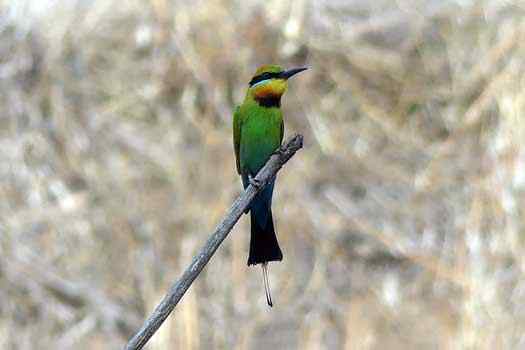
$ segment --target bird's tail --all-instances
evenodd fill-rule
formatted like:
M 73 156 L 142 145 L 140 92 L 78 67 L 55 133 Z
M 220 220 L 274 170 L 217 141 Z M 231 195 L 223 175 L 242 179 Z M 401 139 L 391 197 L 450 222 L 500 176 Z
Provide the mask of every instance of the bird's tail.
M 267 301 L 269 306 L 273 306 L 270 291 L 268 273 L 268 262 L 273 261 L 278 261 L 282 260 L 283 256 L 276 237 L 271 208 L 272 197 L 274 182 L 272 182 L 256 196 L 250 207 L 251 227 L 250 250 L 249 252 L 248 265 L 262 264 L 263 277 Z
M 262 263 L 263 278 L 267 303 L 271 308 L 273 305 L 270 290 L 268 275 L 268 261 L 278 261 L 282 260 L 282 253 L 279 246 L 274 229 L 272 218 L 271 209 L 268 214 L 266 227 L 262 228 L 257 218 L 256 213 L 252 208 L 251 213 L 251 230 L 250 251 L 248 261 L 248 265 L 257 264 Z
M 268 276 L 268 262 L 264 262 L 266 263 L 262 263 L 263 278 L 265 290 L 266 297 L 268 305 L 272 308 L 273 304 L 271 296 L 269 281 Z
M 283 256 L 276 237 L 271 210 L 269 207 L 267 213 L 263 217 L 259 217 L 258 213 L 252 206 L 251 213 L 251 231 L 250 248 L 248 261 L 248 265 L 263 263 L 266 263 L 270 261 L 278 261 L 282 260 Z M 267 219 L 263 223 L 261 219 Z

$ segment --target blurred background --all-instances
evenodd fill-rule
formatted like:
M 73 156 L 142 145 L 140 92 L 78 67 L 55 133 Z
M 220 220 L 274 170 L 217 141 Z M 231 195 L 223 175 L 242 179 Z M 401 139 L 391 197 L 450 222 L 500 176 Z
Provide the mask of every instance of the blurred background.
M 310 70 L 294 79 L 283 101 L 287 136 L 297 132 L 305 135 L 305 146 L 279 174 L 274 201 L 274 217 L 285 259 L 269 268 L 275 307 L 266 306 L 260 268 L 248 268 L 249 220 L 243 217 L 147 348 L 151 349 L 512 349 L 525 348 L 525 123 L 521 114 L 525 107 L 525 3 L 520 1 L 324 0 L 269 1 L 71 0 L 2 0 L 0 8 L 0 349 L 120 349 L 188 264 L 240 192 L 232 145 L 232 108 L 243 100 L 247 84 L 259 64 L 277 63 L 286 67 L 309 66 Z

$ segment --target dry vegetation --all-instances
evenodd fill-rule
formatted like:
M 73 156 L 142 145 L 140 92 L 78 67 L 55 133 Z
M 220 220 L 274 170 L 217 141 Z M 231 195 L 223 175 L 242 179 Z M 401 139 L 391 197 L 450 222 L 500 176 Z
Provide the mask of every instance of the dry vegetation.
M 270 266 L 275 305 L 270 311 L 265 304 L 260 269 L 247 267 L 248 220 L 243 218 L 150 345 L 149 349 L 320 349 L 512 349 L 525 347 L 525 238 L 525 123 L 520 115 L 525 109 L 525 3 L 515 1 L 370 1 L 357 0 L 291 1 L 102 1 L 3 0 L 0 7 L 0 349 L 101 349 L 121 347 L 205 240 L 241 188 L 235 170 L 231 137 L 231 109 L 241 98 L 256 65 L 275 61 L 285 66 L 308 65 L 312 69 L 293 81 L 284 102 L 287 132 L 303 132 L 307 145 L 279 175 L 274 210 L 285 261 Z

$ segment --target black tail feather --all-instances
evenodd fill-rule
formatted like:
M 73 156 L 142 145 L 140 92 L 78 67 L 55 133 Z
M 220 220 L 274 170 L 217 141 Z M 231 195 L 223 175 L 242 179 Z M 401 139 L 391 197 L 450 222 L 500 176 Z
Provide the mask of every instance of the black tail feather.
M 260 222 L 255 210 L 251 210 L 251 230 L 250 249 L 248 261 L 248 265 L 264 263 L 271 261 L 278 261 L 282 260 L 283 256 L 276 237 L 271 210 L 272 209 L 268 208 L 268 215 L 262 218 L 267 222 Z

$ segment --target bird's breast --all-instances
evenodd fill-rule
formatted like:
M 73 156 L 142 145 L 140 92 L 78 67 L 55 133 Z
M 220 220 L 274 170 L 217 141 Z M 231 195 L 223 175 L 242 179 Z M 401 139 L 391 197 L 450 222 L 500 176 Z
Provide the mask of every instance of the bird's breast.
M 241 133 L 240 158 L 241 164 L 241 168 L 249 171 L 255 174 L 262 168 L 271 155 L 280 145 L 281 137 L 280 137 L 282 122 L 282 117 L 279 110 L 275 111 L 269 111 L 250 114 L 243 123 Z

